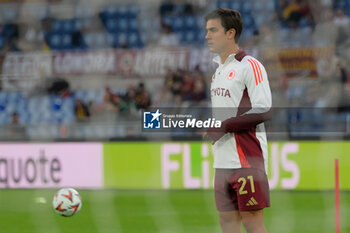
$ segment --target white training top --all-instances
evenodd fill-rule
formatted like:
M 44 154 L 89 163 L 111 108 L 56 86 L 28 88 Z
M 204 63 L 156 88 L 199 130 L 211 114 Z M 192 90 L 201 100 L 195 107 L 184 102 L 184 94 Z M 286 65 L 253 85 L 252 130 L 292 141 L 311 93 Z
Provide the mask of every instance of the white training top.
M 254 58 L 245 54 L 243 50 L 236 54 L 231 54 L 227 59 L 224 64 L 221 64 L 219 55 L 212 60 L 220 65 L 213 76 L 211 86 L 211 98 L 214 118 L 222 121 L 237 116 L 238 107 L 247 107 L 251 110 L 243 112 L 238 115 L 246 114 L 267 112 L 272 107 L 271 94 L 267 74 L 262 64 Z M 213 145 L 214 163 L 214 168 L 236 168 L 251 167 L 258 168 L 266 172 L 267 160 L 267 140 L 263 122 L 250 130 L 237 133 L 227 133 Z

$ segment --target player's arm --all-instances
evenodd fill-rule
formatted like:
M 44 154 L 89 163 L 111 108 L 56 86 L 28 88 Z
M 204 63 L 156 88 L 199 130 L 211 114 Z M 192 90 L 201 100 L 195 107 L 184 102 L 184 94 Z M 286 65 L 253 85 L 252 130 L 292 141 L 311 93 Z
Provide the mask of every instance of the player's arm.
M 272 112 L 271 108 L 272 104 L 271 95 L 267 74 L 263 66 L 259 63 L 251 60 L 245 71 L 246 73 L 244 81 L 247 89 L 251 104 L 251 109 L 242 114 L 235 117 L 232 117 L 222 122 L 222 126 L 218 129 L 212 128 L 208 130 L 208 135 L 215 141 L 219 139 L 226 133 L 236 133 L 242 131 L 248 130 L 253 128 L 257 125 L 271 118 L 272 116 Z
M 226 133 L 239 132 L 239 131 L 248 130 L 265 121 L 272 118 L 272 101 L 270 88 L 267 74 L 265 68 L 257 61 L 249 58 L 249 65 L 246 69 L 245 82 L 250 100 L 251 104 L 251 109 L 241 115 L 227 119 L 221 124 L 224 128 Z

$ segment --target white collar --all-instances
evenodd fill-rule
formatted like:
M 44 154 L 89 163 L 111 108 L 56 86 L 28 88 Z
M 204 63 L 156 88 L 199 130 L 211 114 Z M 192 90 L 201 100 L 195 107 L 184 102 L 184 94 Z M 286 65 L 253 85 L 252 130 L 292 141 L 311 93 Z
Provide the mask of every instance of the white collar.
M 213 58 L 213 62 L 218 63 L 216 64 L 222 65 L 221 63 L 221 59 L 219 55 L 218 55 Z M 226 60 L 225 63 L 230 60 L 235 59 L 235 55 L 237 54 L 230 54 Z

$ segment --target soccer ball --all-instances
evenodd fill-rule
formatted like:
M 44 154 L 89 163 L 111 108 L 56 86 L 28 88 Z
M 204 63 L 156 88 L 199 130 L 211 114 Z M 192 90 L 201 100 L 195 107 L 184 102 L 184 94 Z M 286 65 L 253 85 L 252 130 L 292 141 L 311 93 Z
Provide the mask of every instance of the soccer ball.
M 82 206 L 82 202 L 81 197 L 77 191 L 75 189 L 71 188 L 61 188 L 55 195 L 53 199 L 53 206 L 55 211 L 59 214 L 66 217 L 72 216 L 79 212 Z

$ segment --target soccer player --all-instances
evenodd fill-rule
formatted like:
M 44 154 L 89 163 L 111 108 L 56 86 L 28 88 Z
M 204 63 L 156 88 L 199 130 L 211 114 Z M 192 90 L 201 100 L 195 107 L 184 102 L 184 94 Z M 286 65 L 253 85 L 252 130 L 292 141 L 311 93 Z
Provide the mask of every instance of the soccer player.
M 224 233 L 241 233 L 241 225 L 243 224 L 248 233 L 266 233 L 263 217 L 263 209 L 270 206 L 269 189 L 266 172 L 267 158 L 267 141 L 263 122 L 271 117 L 271 94 L 267 74 L 262 64 L 239 48 L 238 43 L 242 30 L 242 24 L 241 15 L 238 11 L 229 9 L 217 9 L 206 15 L 206 38 L 211 52 L 219 54 L 213 60 L 219 65 L 212 78 L 211 87 L 211 98 L 214 118 L 222 121 L 221 128 L 209 128 L 204 136 L 213 139 L 213 149 L 215 174 L 214 189 L 216 206 L 220 216 L 220 225 Z

